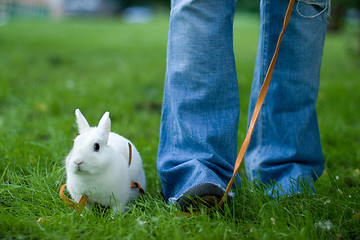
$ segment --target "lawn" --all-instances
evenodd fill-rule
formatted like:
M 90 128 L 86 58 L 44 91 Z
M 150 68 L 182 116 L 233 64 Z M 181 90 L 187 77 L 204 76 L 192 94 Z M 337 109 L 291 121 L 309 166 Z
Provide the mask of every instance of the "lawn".
M 327 35 L 321 74 L 321 85 L 317 107 L 326 169 L 315 185 L 316 195 L 305 193 L 283 199 L 270 199 L 246 180 L 244 169 L 240 170 L 243 184 L 230 208 L 186 217 L 177 209 L 163 202 L 160 195 L 161 187 L 155 169 L 165 66 L 168 16 L 159 15 L 149 23 L 141 25 L 126 24 L 120 19 L 69 19 L 58 22 L 16 19 L 0 28 L 0 239 L 11 239 L 244 239 L 360 239 L 360 61 L 357 47 L 355 26 L 349 26 L 340 33 Z M 77 134 L 74 112 L 79 107 L 91 125 L 95 125 L 105 111 L 109 111 L 112 122 L 112 130 L 130 139 L 137 147 L 142 156 L 148 184 L 148 193 L 123 215 L 99 214 L 89 209 L 80 215 L 64 204 L 58 196 L 59 187 L 65 182 L 64 159 L 72 147 L 72 140 Z M 235 18 L 235 46 L 241 102 L 241 115 L 239 141 L 245 137 L 247 108 L 256 50 L 259 22 L 257 16 L 239 15 Z

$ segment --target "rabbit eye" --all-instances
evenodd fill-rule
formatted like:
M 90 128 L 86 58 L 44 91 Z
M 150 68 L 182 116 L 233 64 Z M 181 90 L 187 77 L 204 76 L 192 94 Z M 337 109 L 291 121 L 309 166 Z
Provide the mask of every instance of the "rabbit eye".
M 94 146 L 94 151 L 97 152 L 100 150 L 100 146 L 99 143 L 95 143 Z

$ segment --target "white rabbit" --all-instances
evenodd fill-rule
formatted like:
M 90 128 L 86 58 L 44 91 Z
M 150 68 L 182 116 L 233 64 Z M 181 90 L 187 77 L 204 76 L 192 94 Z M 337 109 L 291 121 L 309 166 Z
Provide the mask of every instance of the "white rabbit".
M 146 180 L 142 165 L 142 161 L 139 153 L 131 142 L 125 138 L 117 134 L 110 131 L 111 122 L 109 116 L 109 112 L 105 112 L 100 121 L 97 127 L 90 127 L 87 121 L 78 108 L 75 111 L 79 134 L 74 140 L 74 144 L 72 150 L 66 158 L 66 172 L 67 176 L 66 185 L 67 189 L 70 194 L 73 201 L 78 203 L 83 195 L 87 196 L 89 204 L 97 203 L 103 206 L 108 206 L 117 211 L 125 211 L 127 203 L 139 195 L 139 189 L 130 187 L 133 182 L 138 183 L 145 191 L 146 185 Z

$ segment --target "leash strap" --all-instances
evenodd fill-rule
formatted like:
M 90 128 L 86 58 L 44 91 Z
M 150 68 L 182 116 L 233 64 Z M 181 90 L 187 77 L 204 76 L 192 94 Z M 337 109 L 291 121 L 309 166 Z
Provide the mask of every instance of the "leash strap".
M 130 167 L 132 159 L 132 146 L 130 142 L 128 142 L 129 154 L 129 162 L 128 166 Z
M 82 195 L 81 199 L 80 199 L 79 203 L 76 203 L 74 202 L 65 195 L 64 191 L 66 187 L 66 184 L 63 184 L 60 188 L 59 194 L 61 199 L 70 207 L 77 211 L 80 214 L 87 203 L 88 202 L 88 198 L 86 195 Z M 144 189 L 136 182 L 131 182 L 131 188 L 137 188 L 139 192 L 139 195 L 144 195 L 145 193 Z
M 141 185 L 136 182 L 131 182 L 131 188 L 137 188 L 139 192 L 139 195 L 144 195 L 145 193 L 144 189 L 140 186 Z
M 296 0 L 290 0 L 285 16 L 282 30 L 279 36 L 274 54 L 266 75 L 261 89 L 254 109 L 249 126 L 245 139 L 241 147 L 235 163 L 233 174 L 227 186 L 226 190 L 222 199 L 218 204 L 220 206 L 225 202 L 227 198 L 235 178 L 237 172 L 243 159 L 251 138 L 254 128 L 256 122 L 267 92 L 270 82 L 275 65 L 277 58 L 281 42 L 285 31 L 290 19 L 291 14 L 295 1 Z
M 64 189 L 65 191 L 66 184 L 63 184 L 60 189 L 59 194 L 61 199 L 69 206 L 75 210 L 79 213 L 81 213 L 83 208 L 84 208 L 87 203 L 88 199 L 89 198 L 85 195 L 82 195 L 81 199 L 80 200 L 77 204 L 70 199 L 64 194 Z

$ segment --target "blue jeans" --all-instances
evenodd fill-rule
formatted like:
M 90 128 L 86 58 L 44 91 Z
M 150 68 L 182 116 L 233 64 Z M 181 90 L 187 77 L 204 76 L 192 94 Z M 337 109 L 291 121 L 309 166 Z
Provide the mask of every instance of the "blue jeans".
M 212 183 L 224 189 L 231 177 L 237 153 L 237 138 L 239 115 L 239 102 L 238 87 L 233 49 L 233 22 L 236 0 L 210 0 L 206 1 L 186 0 L 172 0 L 171 7 L 167 54 L 167 63 L 157 164 L 157 169 L 165 198 L 170 202 L 177 199 L 190 188 L 202 183 Z M 249 179 L 267 184 L 280 184 L 284 194 L 299 190 L 292 187 L 300 180 L 314 181 L 323 172 L 323 159 L 315 107 L 319 86 L 319 74 L 329 9 L 328 0 L 315 1 L 303 0 L 296 3 L 288 28 L 285 33 L 270 87 L 258 120 L 245 160 L 247 174 Z M 272 57 L 288 3 L 286 0 L 262 0 L 261 5 L 261 28 L 249 109 L 250 117 L 268 66 Z M 238 175 L 235 182 L 240 185 L 240 179 Z

